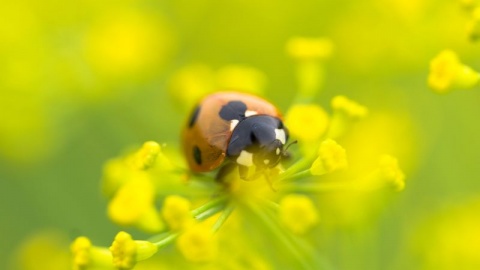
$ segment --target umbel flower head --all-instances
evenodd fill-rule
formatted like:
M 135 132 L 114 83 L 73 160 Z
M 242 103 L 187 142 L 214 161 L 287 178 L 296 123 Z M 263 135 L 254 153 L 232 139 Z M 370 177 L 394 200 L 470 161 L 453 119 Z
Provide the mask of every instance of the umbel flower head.
M 212 172 L 201 174 L 193 172 L 175 158 L 175 150 L 167 153 L 157 142 L 148 141 L 137 150 L 115 158 L 106 163 L 102 180 L 102 192 L 108 200 L 107 215 L 113 222 L 126 229 L 116 235 L 110 248 L 93 246 L 88 238 L 80 237 L 71 245 L 76 269 L 131 269 L 142 262 L 165 252 L 177 258 L 172 262 L 175 266 L 201 264 L 214 268 L 242 269 L 246 267 L 244 262 L 256 261 L 249 266 L 266 264 L 267 269 L 279 267 L 274 263 L 252 258 L 252 253 L 258 253 L 258 257 L 262 257 L 264 250 L 255 247 L 255 243 L 267 240 L 269 245 L 291 258 L 291 268 L 317 269 L 320 265 L 316 256 L 309 256 L 302 239 L 321 226 L 321 215 L 317 197 L 332 190 L 359 189 L 359 184 L 354 180 L 333 182 L 323 180 L 326 175 L 342 177 L 341 170 L 349 170 L 348 151 L 342 145 L 342 136 L 349 132 L 354 124 L 367 116 L 368 112 L 366 107 L 344 96 L 337 96 L 332 99 L 330 108 L 323 108 L 312 102 L 313 95 L 318 93 L 321 85 L 319 79 L 323 73 L 322 62 L 332 53 L 333 45 L 328 39 L 308 39 L 298 38 L 290 41 L 286 49 L 298 65 L 299 92 L 286 114 L 285 123 L 293 140 L 298 140 L 299 150 L 289 149 L 293 153 L 291 159 L 260 170 L 252 165 L 247 178 L 241 177 L 238 166 L 221 173 Z M 379 193 L 386 184 L 398 191 L 404 188 L 404 175 L 394 157 L 386 156 L 381 158 L 376 170 L 368 175 L 361 175 L 359 179 L 370 178 Z M 242 76 L 261 77 L 255 70 L 236 67 L 219 72 L 222 83 L 234 83 L 244 81 Z M 132 227 L 153 235 L 148 240 L 136 240 L 125 230 Z M 175 99 L 191 104 L 191 96 L 175 95 Z M 179 77 L 192 76 L 197 80 L 196 72 L 188 70 Z M 202 90 L 189 89 L 199 95 L 211 91 L 207 86 Z M 185 86 L 183 80 L 175 80 L 178 87 Z M 253 249 L 257 252 L 238 252 L 239 249 Z
M 428 84 L 432 90 L 438 93 L 446 93 L 456 89 L 469 89 L 477 85 L 480 79 L 480 74 L 468 66 L 461 63 L 456 53 L 450 50 L 444 50 L 433 59 L 430 63 L 430 72 L 428 78 Z

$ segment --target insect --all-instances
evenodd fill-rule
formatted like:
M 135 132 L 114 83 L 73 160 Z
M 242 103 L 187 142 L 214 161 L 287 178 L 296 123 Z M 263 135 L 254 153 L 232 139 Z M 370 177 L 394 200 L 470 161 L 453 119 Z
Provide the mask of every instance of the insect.
M 237 167 L 241 178 L 246 180 L 251 168 L 255 168 L 256 172 L 260 172 L 266 169 L 275 167 L 284 157 L 288 156 L 285 145 L 288 139 L 288 130 L 283 124 L 281 115 L 277 108 L 265 100 L 249 94 L 233 92 L 218 92 L 205 97 L 193 111 L 183 132 L 183 145 L 188 164 L 193 172 L 204 172 L 211 171 L 225 163 L 227 164 L 221 169 Z

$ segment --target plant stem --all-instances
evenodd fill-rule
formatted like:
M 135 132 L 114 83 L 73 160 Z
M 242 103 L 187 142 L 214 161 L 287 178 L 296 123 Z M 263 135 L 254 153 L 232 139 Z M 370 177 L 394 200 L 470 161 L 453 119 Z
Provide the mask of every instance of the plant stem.
M 224 209 L 224 210 L 221 215 L 217 220 L 215 224 L 213 225 L 212 230 L 213 232 L 217 232 L 226 221 L 233 211 L 235 207 L 231 204 L 228 204 Z
M 298 261 L 301 264 L 303 269 L 316 269 L 306 262 L 304 257 L 297 248 L 286 235 L 287 234 L 283 230 L 275 220 L 265 213 L 255 205 L 251 203 L 246 204 L 252 212 L 258 216 L 258 217 L 267 227 L 291 253 Z
M 157 242 L 152 243 L 157 246 L 159 249 L 173 242 L 179 235 L 179 233 L 174 233 L 170 232 L 166 237 L 161 240 Z

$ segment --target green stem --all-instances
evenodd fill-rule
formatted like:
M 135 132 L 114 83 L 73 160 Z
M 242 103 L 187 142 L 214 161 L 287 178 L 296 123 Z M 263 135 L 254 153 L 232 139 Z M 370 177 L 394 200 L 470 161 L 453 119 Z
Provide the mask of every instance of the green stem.
M 203 205 L 191 211 L 191 212 L 195 219 L 203 220 L 207 214 L 207 217 L 212 215 L 208 215 L 212 210 L 213 209 L 215 210 L 219 208 L 223 208 L 225 203 L 227 199 L 227 195 L 222 195 L 224 196 L 221 196 L 211 200 Z
M 310 169 L 306 169 L 306 170 L 301 171 L 291 175 L 286 176 L 281 178 L 281 181 L 288 182 L 294 181 L 295 180 L 312 176 Z
M 278 189 L 285 193 L 294 192 L 299 192 L 316 193 L 329 192 L 343 190 L 355 190 L 357 185 L 349 181 L 350 182 L 337 182 L 329 183 L 323 182 L 325 183 L 302 184 L 290 184 L 282 186 Z
M 295 174 L 310 167 L 313 162 L 316 158 L 318 156 L 314 155 L 310 155 L 302 158 L 295 163 L 293 164 L 289 167 L 280 175 L 281 179 L 281 180 L 286 179 Z
M 224 208 L 224 204 L 227 198 L 226 196 L 222 196 L 212 200 L 201 206 L 191 211 L 194 218 L 198 220 L 203 220 L 209 217 L 214 215 L 219 212 Z M 152 237 L 150 241 L 159 248 L 163 247 L 175 241 L 175 239 L 182 233 L 178 232 L 174 232 L 170 231 L 170 232 L 160 234 Z M 228 216 L 224 217 L 222 222 L 223 224 Z M 230 210 L 230 214 L 234 209 Z M 160 238 L 162 240 L 156 240 Z
M 228 204 L 225 208 L 221 215 L 217 220 L 213 226 L 212 229 L 213 232 L 217 232 L 226 221 L 233 211 L 235 207 L 231 204 Z
M 298 261 L 302 266 L 303 269 L 316 269 L 307 263 L 302 255 L 297 248 L 286 235 L 286 234 L 276 221 L 256 206 L 251 203 L 246 204 L 252 212 L 258 216 L 258 217 L 279 240 L 289 251 Z
M 152 243 L 157 246 L 159 249 L 175 241 L 175 240 L 179 235 L 179 233 L 176 233 L 170 232 L 166 237 L 161 240 L 157 242 Z
M 315 267 L 312 267 L 318 269 L 331 269 L 331 267 L 326 261 L 320 254 L 313 254 L 312 249 L 304 243 L 300 242 L 294 235 L 289 232 L 284 232 L 284 237 L 294 245 L 294 248 L 304 254 L 308 254 L 307 256 L 312 259 Z M 268 207 L 266 215 L 270 217 L 270 219 L 274 221 L 278 213 L 279 209 L 279 205 L 276 203 L 267 199 L 264 199 L 263 202 Z M 305 266 L 312 268 L 311 266 L 304 262 Z M 301 256 L 304 258 L 306 256 Z

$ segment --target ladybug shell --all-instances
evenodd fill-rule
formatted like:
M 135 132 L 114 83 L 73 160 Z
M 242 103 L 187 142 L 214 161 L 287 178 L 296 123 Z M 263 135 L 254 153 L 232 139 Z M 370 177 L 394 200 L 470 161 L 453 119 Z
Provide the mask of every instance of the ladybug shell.
M 184 152 L 191 170 L 197 172 L 205 172 L 210 171 L 220 166 L 225 159 L 228 145 L 233 129 L 238 122 L 238 120 L 227 118 L 225 114 L 231 115 L 236 113 L 239 119 L 244 119 L 252 115 L 269 115 L 281 119 L 281 115 L 275 106 L 263 99 L 249 94 L 234 92 L 218 92 L 205 97 L 193 111 L 183 132 L 182 136 Z M 233 104 L 242 107 L 239 111 L 238 106 L 230 106 Z M 243 106 L 247 106 L 245 111 Z

